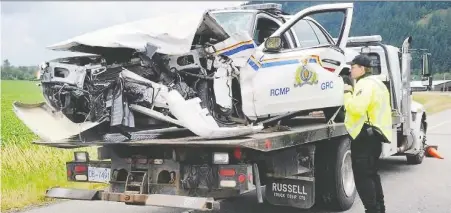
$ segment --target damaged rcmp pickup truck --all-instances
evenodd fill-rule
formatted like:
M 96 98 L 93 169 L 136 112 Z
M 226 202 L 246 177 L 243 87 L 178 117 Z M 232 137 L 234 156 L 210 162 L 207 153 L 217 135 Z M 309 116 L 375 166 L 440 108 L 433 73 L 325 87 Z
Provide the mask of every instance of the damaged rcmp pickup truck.
M 74 160 L 66 164 L 68 181 L 108 183 L 106 190 L 85 190 L 54 187 L 45 192 L 47 197 L 70 199 L 116 201 L 128 204 L 176 207 L 193 210 L 219 210 L 219 200 L 255 190 L 260 204 L 265 200 L 274 205 L 308 208 L 319 202 L 338 210 L 346 210 L 352 206 L 356 193 L 350 162 L 349 140 L 343 124 L 343 81 L 340 75 L 350 73 L 346 64 L 356 53 L 349 55 L 352 50 L 346 48 L 352 20 L 353 3 L 314 5 L 291 16 L 281 11 L 280 4 L 262 4 L 195 12 L 171 14 L 123 24 L 91 32 L 50 46 L 51 50 L 87 53 L 92 55 L 61 58 L 43 63 L 40 67 L 39 79 L 46 102 L 35 104 L 13 103 L 15 113 L 40 139 L 35 144 L 60 148 L 97 147 L 97 160 L 90 160 L 87 152 L 74 152 Z M 311 15 L 331 12 L 344 13 L 338 38 L 333 38 Z M 323 111 L 324 117 L 308 116 L 312 111 Z M 411 114 L 403 114 L 409 124 Z M 267 186 L 263 197 L 261 186 Z M 417 116 L 424 116 L 421 110 Z

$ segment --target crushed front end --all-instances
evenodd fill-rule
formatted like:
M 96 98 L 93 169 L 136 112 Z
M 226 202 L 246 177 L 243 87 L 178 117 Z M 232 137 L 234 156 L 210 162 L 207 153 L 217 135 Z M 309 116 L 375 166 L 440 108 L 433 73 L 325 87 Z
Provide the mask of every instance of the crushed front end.
M 90 53 L 95 55 L 62 58 L 44 62 L 40 67 L 40 75 L 42 91 L 46 101 L 37 105 L 14 102 L 14 109 L 18 117 L 36 134 L 43 140 L 54 142 L 66 140 L 84 142 L 96 140 L 106 140 L 110 134 L 122 134 L 125 140 L 134 140 L 134 133 L 143 135 L 145 131 L 175 127 L 188 129 L 196 135 L 206 138 L 223 138 L 251 134 L 261 130 L 262 126 L 252 126 L 240 108 L 239 69 L 243 60 L 252 54 L 253 48 L 248 48 L 234 55 L 225 56 L 222 50 L 239 45 L 256 46 L 248 34 L 237 34 L 229 35 L 207 14 L 203 14 L 204 18 L 200 25 L 194 25 L 187 37 L 177 50 L 174 46 L 177 35 L 173 35 L 174 41 L 165 37 L 158 41 L 143 43 L 144 48 L 136 49 L 129 47 L 111 47 L 112 44 L 119 43 L 124 45 L 142 42 L 138 34 L 133 32 L 138 27 L 131 23 L 122 27 L 130 29 L 130 37 L 121 37 L 123 31 L 114 32 L 120 40 L 105 44 L 102 40 L 97 41 L 100 47 L 84 45 L 83 42 L 91 42 L 98 39 L 97 31 L 77 38 L 70 42 L 54 46 L 56 49 Z M 39 119 L 47 119 L 51 127 L 40 125 Z M 165 54 L 172 49 L 178 54 Z M 155 19 L 147 22 L 154 23 Z

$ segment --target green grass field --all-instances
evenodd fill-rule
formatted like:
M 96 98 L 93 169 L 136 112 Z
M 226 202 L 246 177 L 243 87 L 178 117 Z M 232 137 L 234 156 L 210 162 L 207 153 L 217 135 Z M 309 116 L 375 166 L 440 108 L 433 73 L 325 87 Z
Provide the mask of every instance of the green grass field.
M 414 100 L 424 105 L 426 111 L 430 114 L 436 113 L 451 108 L 451 97 L 450 93 L 436 92 L 415 92 L 417 93 L 413 93 L 413 100 Z
M 31 144 L 33 140 L 37 138 L 15 115 L 12 109 L 12 105 L 13 101 L 19 101 L 29 103 L 35 103 L 43 100 L 40 88 L 35 84 L 38 82 L 20 81 L 13 81 L 1 80 L 1 135 L 2 139 L 1 170 L 1 211 L 9 210 L 39 203 L 48 200 L 44 198 L 45 189 L 55 186 L 61 186 L 87 188 L 97 187 L 99 184 L 70 183 L 66 181 L 65 162 L 73 159 L 73 150 L 65 150 L 34 145 Z M 87 150 L 92 157 L 96 159 L 96 154 L 93 148 L 76 150 Z

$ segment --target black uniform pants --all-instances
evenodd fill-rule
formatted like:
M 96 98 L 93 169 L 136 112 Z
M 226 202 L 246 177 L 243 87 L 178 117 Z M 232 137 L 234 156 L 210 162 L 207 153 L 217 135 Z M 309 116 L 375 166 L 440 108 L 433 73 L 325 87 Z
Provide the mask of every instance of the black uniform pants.
M 384 197 L 380 177 L 378 173 L 378 165 L 379 159 L 382 149 L 382 144 L 379 137 L 369 134 L 366 130 L 367 126 L 365 125 L 360 133 L 355 140 L 352 140 L 351 147 L 352 165 L 356 187 L 358 193 L 363 203 L 366 213 L 385 213 Z

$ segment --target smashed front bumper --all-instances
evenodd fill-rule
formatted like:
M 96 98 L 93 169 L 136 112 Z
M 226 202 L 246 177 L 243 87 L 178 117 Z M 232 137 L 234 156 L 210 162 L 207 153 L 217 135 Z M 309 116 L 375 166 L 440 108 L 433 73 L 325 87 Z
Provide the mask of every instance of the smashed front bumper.
M 150 206 L 180 208 L 185 209 L 203 211 L 216 211 L 220 209 L 220 203 L 212 198 L 196 197 L 192 197 L 175 195 L 153 194 L 138 194 L 116 193 L 107 192 L 100 190 L 72 189 L 55 187 L 47 190 L 45 197 L 62 199 L 81 200 L 87 200 L 92 201 L 97 200 L 117 202 L 122 202 L 126 204 Z
M 140 112 L 151 117 L 184 127 L 200 137 L 206 139 L 226 138 L 243 136 L 257 133 L 263 129 L 262 125 L 253 126 L 253 125 L 246 126 L 224 127 L 220 127 L 209 113 L 207 109 L 200 107 L 200 98 L 185 100 L 177 91 L 173 90 L 164 97 L 167 101 L 170 111 L 176 118 L 176 120 L 150 109 L 133 104 L 130 107 L 131 110 Z M 45 102 L 34 104 L 27 104 L 14 101 L 13 106 L 14 111 L 19 119 L 34 133 L 40 137 L 41 141 L 52 142 L 60 142 L 77 136 L 81 137 L 81 133 L 93 128 L 107 120 L 105 119 L 95 122 L 88 121 L 81 123 L 75 123 L 70 120 L 60 111 L 55 110 Z M 102 139 L 101 134 L 97 138 Z
M 102 121 L 97 122 L 93 122 L 75 123 L 70 120 L 60 111 L 56 111 L 50 106 L 45 102 L 34 104 L 27 104 L 19 102 L 13 102 L 13 109 L 18 118 L 34 133 L 39 136 L 42 140 L 50 142 L 56 142 L 70 137 L 79 134 L 100 124 Z

